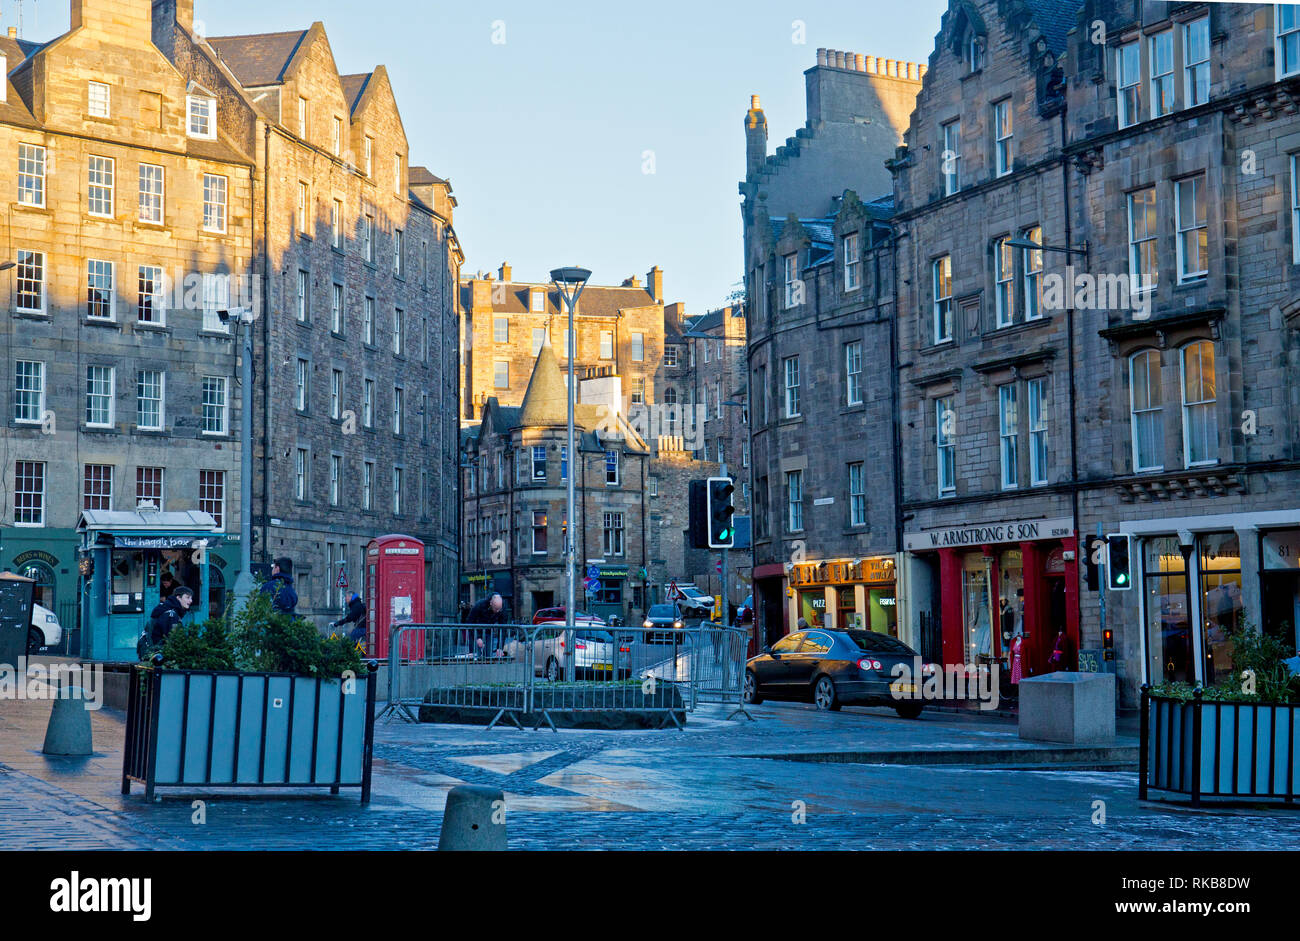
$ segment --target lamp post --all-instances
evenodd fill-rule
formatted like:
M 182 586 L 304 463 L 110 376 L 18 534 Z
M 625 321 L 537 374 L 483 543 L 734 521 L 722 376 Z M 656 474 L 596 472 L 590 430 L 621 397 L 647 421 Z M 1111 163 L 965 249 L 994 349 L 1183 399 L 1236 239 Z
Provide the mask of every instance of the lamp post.
M 574 330 L 574 316 L 576 304 L 591 274 L 590 270 L 574 266 L 552 269 L 550 276 L 567 309 L 568 316 L 566 353 L 568 381 L 567 396 L 567 443 L 566 518 L 568 523 L 565 541 L 566 605 L 565 609 L 566 641 L 571 655 L 574 647 L 575 601 L 576 576 L 574 543 L 575 519 L 575 472 L 577 457 L 574 438 L 575 386 L 574 362 L 576 350 L 576 340 Z M 566 679 L 571 682 L 575 676 L 574 656 L 566 657 Z
M 251 309 L 240 307 L 216 312 L 222 324 L 227 324 L 233 319 L 244 330 L 241 354 L 241 468 L 240 503 L 240 572 L 233 587 L 238 607 L 242 607 L 253 593 L 255 586 L 251 570 L 252 512 L 252 418 L 251 399 L 253 384 L 252 353 L 252 326 L 257 316 Z

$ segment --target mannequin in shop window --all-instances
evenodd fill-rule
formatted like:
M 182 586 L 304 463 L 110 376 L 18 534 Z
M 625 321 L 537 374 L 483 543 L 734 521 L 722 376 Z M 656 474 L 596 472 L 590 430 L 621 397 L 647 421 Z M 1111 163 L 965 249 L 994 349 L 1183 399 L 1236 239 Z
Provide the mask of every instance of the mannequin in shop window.
M 1068 640 L 1064 630 L 1059 630 L 1058 632 L 1053 651 L 1049 658 L 1049 672 L 1062 671 L 1066 669 L 1066 663 Z
M 1014 634 L 1010 643 L 1010 657 L 1011 661 L 1010 672 L 1010 682 L 1013 686 L 1019 684 L 1023 677 L 1022 649 L 1023 639 L 1022 633 L 1017 630 Z
M 975 616 L 975 622 L 973 626 L 975 653 L 977 657 L 990 655 L 991 651 L 991 629 L 990 618 L 987 601 L 982 597 Z

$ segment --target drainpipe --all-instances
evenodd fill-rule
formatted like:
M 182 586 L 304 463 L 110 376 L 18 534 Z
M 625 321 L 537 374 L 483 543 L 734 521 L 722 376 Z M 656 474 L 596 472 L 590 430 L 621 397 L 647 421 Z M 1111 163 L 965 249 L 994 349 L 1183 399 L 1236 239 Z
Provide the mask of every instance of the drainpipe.
M 262 260 L 263 314 L 262 318 L 263 364 L 262 372 L 263 396 L 262 446 L 263 450 L 262 467 L 263 498 L 262 503 L 262 561 L 267 560 L 269 551 L 269 440 L 270 391 L 269 386 L 271 360 L 269 343 L 270 295 L 269 245 L 269 209 L 270 153 L 271 125 L 265 124 L 264 131 L 263 214 L 264 228 L 262 243 Z

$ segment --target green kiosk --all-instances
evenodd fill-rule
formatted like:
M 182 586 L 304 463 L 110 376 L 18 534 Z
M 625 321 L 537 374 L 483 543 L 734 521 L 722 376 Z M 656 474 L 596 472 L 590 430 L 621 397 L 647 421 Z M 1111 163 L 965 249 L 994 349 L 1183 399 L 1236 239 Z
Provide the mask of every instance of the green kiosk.
M 185 623 L 200 623 L 208 617 L 211 550 L 223 538 L 212 515 L 199 511 L 164 512 L 146 507 L 135 511 L 85 510 L 77 524 L 80 552 L 82 620 L 82 658 L 99 661 L 135 661 L 136 643 L 150 613 L 160 600 L 160 589 L 165 582 L 192 587 L 196 598 Z

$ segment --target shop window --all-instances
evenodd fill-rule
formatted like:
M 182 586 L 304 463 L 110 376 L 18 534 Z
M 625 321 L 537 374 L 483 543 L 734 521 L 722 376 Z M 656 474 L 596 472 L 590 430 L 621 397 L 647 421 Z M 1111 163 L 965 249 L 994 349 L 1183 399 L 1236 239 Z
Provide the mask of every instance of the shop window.
M 1239 542 L 1235 532 L 1202 535 L 1199 539 L 1199 558 L 1203 662 L 1203 680 L 1206 686 L 1227 678 L 1232 674 L 1232 650 L 1231 633 L 1236 630 L 1243 612 L 1241 564 Z
M 990 591 L 990 573 L 991 559 L 973 553 L 967 557 L 963 573 L 963 596 L 964 600 L 963 623 L 965 627 L 965 653 L 964 662 L 969 664 L 980 663 L 980 658 L 992 657 L 993 647 Z
M 1168 536 L 1145 540 L 1143 550 L 1143 584 L 1146 620 L 1148 668 L 1147 677 L 1149 682 L 1187 682 L 1194 679 L 1192 639 L 1186 564 L 1176 537 Z
M 999 621 L 1001 639 L 1004 650 L 1009 648 L 1014 637 L 1024 632 L 1024 585 L 1023 558 L 1021 550 L 1006 550 L 999 555 L 998 566 L 1000 583 L 998 591 Z

